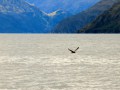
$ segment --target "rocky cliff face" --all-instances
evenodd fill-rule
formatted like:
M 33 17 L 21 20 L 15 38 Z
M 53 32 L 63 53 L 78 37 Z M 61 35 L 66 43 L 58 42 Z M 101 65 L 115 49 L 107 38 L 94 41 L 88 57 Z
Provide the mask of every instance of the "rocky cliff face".
M 57 33 L 75 33 L 86 25 L 94 20 L 94 19 L 105 11 L 111 8 L 113 4 L 117 3 L 119 0 L 102 0 L 96 4 L 92 7 L 87 10 L 82 12 L 78 14 L 68 18 L 62 21 L 57 25 L 56 26 L 52 31 L 52 32 Z
M 95 22 L 94 20 L 91 24 L 89 24 L 81 30 L 78 32 L 91 33 L 120 33 L 120 2 L 116 4 L 112 7 L 112 8 L 107 11 L 106 11 L 101 15 L 97 18 L 96 18 Z

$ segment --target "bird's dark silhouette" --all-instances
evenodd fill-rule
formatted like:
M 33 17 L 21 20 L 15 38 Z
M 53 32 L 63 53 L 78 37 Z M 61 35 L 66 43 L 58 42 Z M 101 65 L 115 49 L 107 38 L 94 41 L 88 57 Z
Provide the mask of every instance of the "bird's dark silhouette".
M 71 51 L 71 53 L 76 53 L 76 52 L 79 48 L 79 47 L 75 50 L 74 51 L 68 48 L 69 51 Z

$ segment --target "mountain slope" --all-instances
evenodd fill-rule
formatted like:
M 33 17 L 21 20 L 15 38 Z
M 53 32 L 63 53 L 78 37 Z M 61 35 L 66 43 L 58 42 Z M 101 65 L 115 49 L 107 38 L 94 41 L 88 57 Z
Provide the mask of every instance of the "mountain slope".
M 84 28 L 85 29 L 80 30 L 80 32 L 91 33 L 120 33 L 120 3 L 116 3 L 118 4 L 115 4 L 112 8 L 101 15 L 97 18 L 96 19 L 96 20 Z
M 3 33 L 29 33 L 44 32 L 48 32 L 45 30 L 47 30 L 49 26 L 48 19 L 49 19 L 47 15 L 46 15 L 37 8 L 33 6 L 22 0 L 1 0 L 0 3 L 0 32 Z
M 57 33 L 75 33 L 80 29 L 84 27 L 86 25 L 91 22 L 99 15 L 110 8 L 111 8 L 114 3 L 118 2 L 118 0 L 102 0 L 96 4 L 92 7 L 87 10 L 82 12 L 78 14 L 68 18 L 62 21 L 54 28 L 52 32 Z
M 56 10 L 58 11 L 53 12 L 47 15 L 51 18 L 50 19 L 51 27 L 53 27 L 57 25 L 60 21 L 72 15 L 71 13 L 60 10 Z

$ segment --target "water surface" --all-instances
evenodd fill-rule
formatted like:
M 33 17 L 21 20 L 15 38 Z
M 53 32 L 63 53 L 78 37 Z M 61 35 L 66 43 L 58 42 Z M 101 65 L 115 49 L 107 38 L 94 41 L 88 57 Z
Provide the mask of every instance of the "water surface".
M 36 35 L 24 34 L 6 34 L 2 35 L 1 33 L 0 38 L 0 90 L 120 90 L 120 35 L 105 35 L 107 34 L 99 35 L 40 35 L 34 34 Z M 80 48 L 76 54 L 71 54 L 68 50 L 68 48 L 74 49 L 78 47 L 79 46 Z

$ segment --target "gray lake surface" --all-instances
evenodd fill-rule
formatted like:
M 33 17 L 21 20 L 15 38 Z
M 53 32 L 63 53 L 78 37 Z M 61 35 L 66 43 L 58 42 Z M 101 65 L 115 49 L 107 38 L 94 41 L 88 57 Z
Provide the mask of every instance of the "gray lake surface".
M 104 34 L 98 35 L 100 34 L 91 35 L 93 34 L 84 34 L 80 35 L 74 34 L 65 35 L 65 34 L 61 35 L 57 35 L 45 34 L 46 35 L 38 34 L 0 34 L 0 90 L 120 90 L 120 35 L 118 34 L 109 34 L 111 35 Z M 78 47 L 80 47 L 76 54 L 71 54 L 68 50 L 68 48 L 75 50 Z

